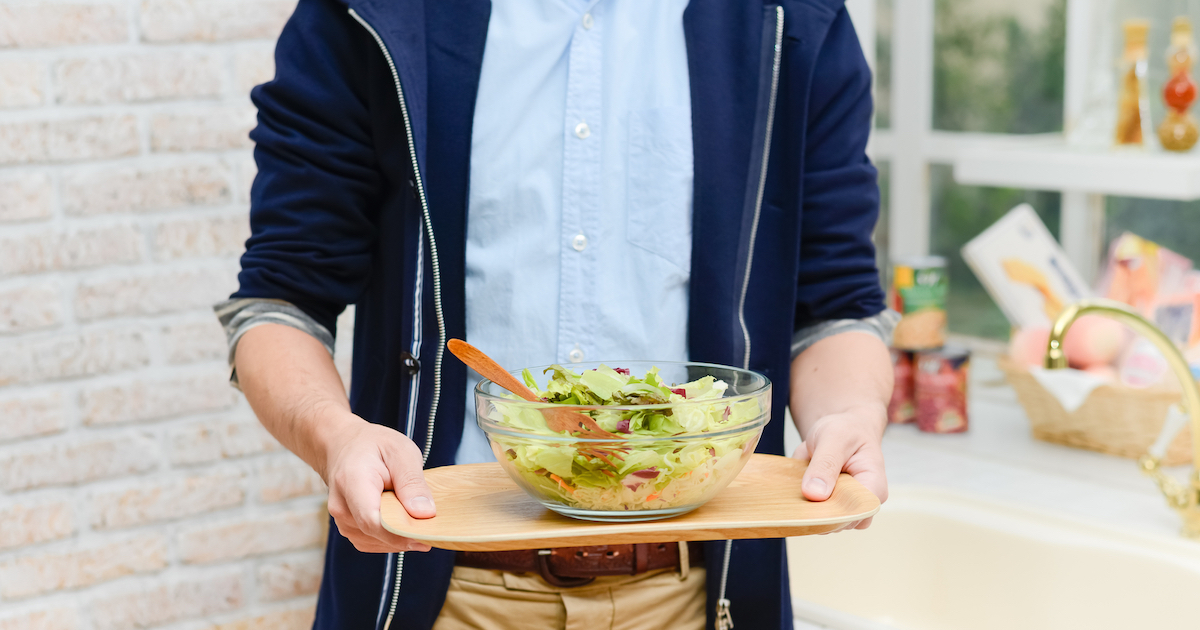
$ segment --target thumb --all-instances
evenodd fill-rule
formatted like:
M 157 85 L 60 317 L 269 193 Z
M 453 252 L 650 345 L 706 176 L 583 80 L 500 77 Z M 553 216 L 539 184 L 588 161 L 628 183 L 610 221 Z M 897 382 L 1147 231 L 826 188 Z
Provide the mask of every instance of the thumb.
M 812 453 L 811 459 L 803 477 L 801 486 L 804 497 L 812 501 L 823 501 L 828 499 L 832 492 L 835 482 L 850 454 L 841 445 L 829 440 L 822 440 L 815 443 L 809 443 L 809 448 Z
M 434 517 L 436 513 L 431 491 L 425 481 L 422 468 L 422 457 L 419 449 L 410 441 L 406 440 L 397 453 L 388 449 L 384 451 L 385 464 L 390 472 L 392 489 L 408 514 L 414 518 L 422 519 Z

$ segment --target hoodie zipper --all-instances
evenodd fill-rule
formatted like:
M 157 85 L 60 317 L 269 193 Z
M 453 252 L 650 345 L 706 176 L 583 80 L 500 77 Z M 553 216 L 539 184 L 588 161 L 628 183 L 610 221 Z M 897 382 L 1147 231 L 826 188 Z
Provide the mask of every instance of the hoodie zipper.
M 446 331 L 441 296 L 440 267 L 427 197 L 422 178 L 412 130 L 412 125 L 399 75 L 393 58 L 379 34 L 367 21 L 352 8 L 347 10 L 351 17 L 364 27 L 375 41 L 385 58 L 394 80 L 401 110 L 414 177 L 415 184 L 421 207 L 425 237 L 428 241 L 433 283 L 435 315 L 438 329 L 439 341 L 435 351 L 433 392 L 424 447 L 422 451 L 423 463 L 427 462 L 432 445 L 434 425 L 440 397 L 441 383 L 441 368 L 446 339 Z M 394 618 L 401 586 L 404 552 L 400 552 L 396 555 L 394 584 L 383 629 L 388 630 Z M 419 314 L 421 308 L 423 287 L 422 283 L 423 267 L 418 267 L 417 273 L 415 310 Z M 412 437 L 415 426 L 416 403 L 410 405 L 407 423 L 407 434 Z M 414 349 L 419 351 L 420 336 L 419 323 L 421 319 L 417 316 L 414 320 Z M 420 391 L 410 391 L 410 401 L 415 401 Z M 422 265 L 421 255 L 423 251 L 422 242 L 418 248 L 418 262 Z M 419 384 L 414 374 L 413 385 Z M 387 577 L 385 572 L 385 589 Z
M 764 195 L 781 65 L 782 49 L 782 41 L 784 30 L 784 9 L 778 5 L 775 9 L 776 18 L 771 81 L 761 163 L 748 249 L 746 266 L 738 306 L 738 316 L 745 346 L 742 369 L 749 369 L 751 352 L 751 341 L 745 317 L 745 305 L 753 261 L 754 249 Z M 727 540 L 725 544 L 716 615 L 716 630 L 730 630 L 734 627 L 730 610 L 730 601 L 725 597 L 732 551 L 732 540 Z

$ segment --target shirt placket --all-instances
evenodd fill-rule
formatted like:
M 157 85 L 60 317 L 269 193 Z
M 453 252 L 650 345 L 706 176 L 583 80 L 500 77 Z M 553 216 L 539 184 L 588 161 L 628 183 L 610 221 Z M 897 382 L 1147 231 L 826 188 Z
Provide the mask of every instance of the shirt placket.
M 576 24 L 569 50 L 567 89 L 563 129 L 564 136 L 562 220 L 560 234 L 561 278 L 557 352 L 559 361 L 576 363 L 587 359 L 592 346 L 597 297 L 588 279 L 597 276 L 597 248 L 603 245 L 598 239 L 601 202 L 601 140 L 605 131 L 601 123 L 602 55 L 602 21 L 597 13 L 597 2 L 589 2 Z

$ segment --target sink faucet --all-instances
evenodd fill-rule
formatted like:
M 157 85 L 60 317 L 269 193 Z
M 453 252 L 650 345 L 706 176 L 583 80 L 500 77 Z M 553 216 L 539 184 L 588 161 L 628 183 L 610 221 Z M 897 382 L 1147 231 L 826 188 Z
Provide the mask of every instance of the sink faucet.
M 1149 452 L 1141 456 L 1138 463 L 1142 471 L 1153 479 L 1166 498 L 1168 504 L 1180 514 L 1184 522 L 1182 532 L 1185 537 L 1200 539 L 1200 390 L 1183 355 L 1173 342 L 1155 325 L 1123 304 L 1112 300 L 1094 299 L 1080 301 L 1065 308 L 1052 325 L 1044 364 L 1047 369 L 1067 368 L 1067 359 L 1062 348 L 1062 341 L 1073 322 L 1084 314 L 1105 316 L 1125 324 L 1152 342 L 1163 355 L 1182 387 L 1184 405 L 1191 422 L 1193 446 L 1193 470 L 1186 485 L 1161 470 L 1161 455 Z

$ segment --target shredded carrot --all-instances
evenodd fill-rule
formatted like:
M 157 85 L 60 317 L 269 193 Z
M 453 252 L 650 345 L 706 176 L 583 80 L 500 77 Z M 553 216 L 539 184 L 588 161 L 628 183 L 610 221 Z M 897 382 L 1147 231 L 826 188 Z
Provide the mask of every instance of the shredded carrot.
M 592 451 L 593 455 L 598 459 L 603 461 L 610 466 L 615 468 L 617 467 L 612 461 L 612 460 L 605 456 L 603 452 L 597 451 Z
M 599 469 L 601 473 L 607 475 L 607 476 L 615 478 L 616 475 L 611 470 L 605 469 Z
M 645 499 L 645 501 L 651 501 L 655 500 L 659 497 L 659 493 L 653 493 L 655 494 L 648 495 Z
M 563 489 L 573 494 L 576 491 L 570 486 L 561 478 L 555 474 L 551 473 L 550 478 L 557 482 Z

